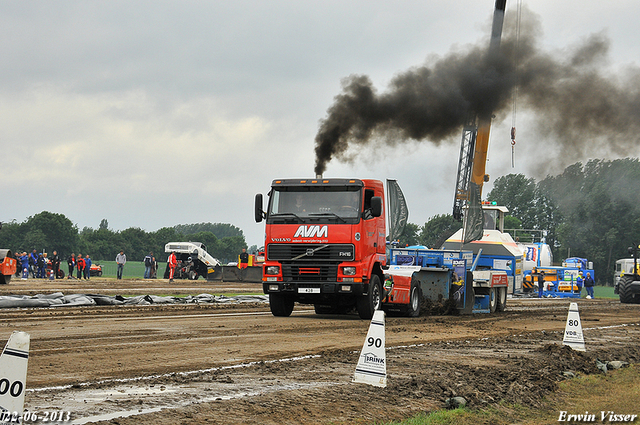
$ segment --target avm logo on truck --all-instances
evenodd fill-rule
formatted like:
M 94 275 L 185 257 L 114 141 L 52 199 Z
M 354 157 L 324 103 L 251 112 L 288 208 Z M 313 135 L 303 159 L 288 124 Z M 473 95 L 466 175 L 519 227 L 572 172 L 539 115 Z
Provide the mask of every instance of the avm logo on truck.
M 298 227 L 298 228 L 293 238 L 297 237 L 303 237 L 307 238 L 312 237 L 328 237 L 328 226 L 326 225 L 323 226 L 315 225 L 310 226 L 302 225 Z

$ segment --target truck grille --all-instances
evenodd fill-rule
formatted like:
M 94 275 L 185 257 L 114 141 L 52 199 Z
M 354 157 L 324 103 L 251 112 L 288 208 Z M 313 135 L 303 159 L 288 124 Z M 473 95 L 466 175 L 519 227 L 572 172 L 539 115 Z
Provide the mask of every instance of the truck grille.
M 333 244 L 329 245 L 317 244 L 269 244 L 267 250 L 267 259 L 273 261 L 301 261 L 305 262 L 310 261 L 314 262 L 323 261 L 349 261 L 354 259 L 354 246 L 351 244 Z
M 339 263 L 353 260 L 354 256 L 354 246 L 351 244 L 333 244 L 329 245 L 317 244 L 270 244 L 267 249 L 267 259 L 273 261 L 279 261 L 282 266 L 283 277 L 285 281 L 302 281 L 309 282 L 336 281 Z
M 284 281 L 295 282 L 323 282 L 328 281 L 335 282 L 337 279 L 338 264 L 327 264 L 319 265 L 316 267 L 302 267 L 283 262 L 282 267 L 283 277 Z

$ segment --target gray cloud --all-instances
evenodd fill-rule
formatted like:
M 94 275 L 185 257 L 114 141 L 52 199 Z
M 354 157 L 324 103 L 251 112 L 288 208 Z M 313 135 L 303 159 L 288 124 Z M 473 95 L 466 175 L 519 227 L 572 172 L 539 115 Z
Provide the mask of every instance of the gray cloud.
M 427 141 L 437 144 L 458 133 L 470 115 L 506 114 L 510 110 L 513 92 L 517 85 L 521 104 L 534 111 L 539 125 L 539 134 L 564 147 L 564 161 L 577 160 L 594 151 L 593 147 L 604 147 L 617 154 L 631 151 L 638 143 L 640 107 L 640 68 L 630 67 L 624 73 L 615 74 L 603 67 L 607 60 L 610 41 L 604 34 L 593 34 L 576 46 L 566 48 L 561 56 L 539 48 L 539 24 L 529 11 L 529 19 L 524 22 L 516 38 L 513 28 L 505 33 L 500 56 L 487 57 L 485 45 L 471 46 L 462 51 L 453 51 L 441 58 L 429 58 L 426 64 L 397 74 L 384 92 L 378 94 L 370 79 L 362 75 L 353 75 L 343 80 L 343 92 L 337 95 L 316 135 L 316 174 L 322 174 L 331 158 L 349 161 L 351 156 L 346 155 L 351 145 L 365 146 L 371 142 L 382 140 L 390 145 L 409 140 Z M 537 161 L 548 163 L 556 158 L 539 155 Z

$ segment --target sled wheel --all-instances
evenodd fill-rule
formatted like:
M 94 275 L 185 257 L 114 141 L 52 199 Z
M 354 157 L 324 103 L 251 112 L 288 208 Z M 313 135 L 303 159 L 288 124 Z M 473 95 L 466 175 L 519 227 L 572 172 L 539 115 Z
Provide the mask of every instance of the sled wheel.
M 498 289 L 498 298 L 497 311 L 501 312 L 506 310 L 507 296 L 507 288 L 505 287 L 501 287 L 499 288 Z
M 417 282 L 416 281 L 412 282 L 410 296 L 410 302 L 407 314 L 410 317 L 418 317 L 420 314 L 420 304 L 421 298 L 420 293 L 420 289 Z
M 492 288 L 491 287 L 489 297 L 490 295 L 490 311 L 491 313 L 495 313 L 497 308 L 498 302 L 498 296 L 497 291 L 498 293 L 498 288 Z

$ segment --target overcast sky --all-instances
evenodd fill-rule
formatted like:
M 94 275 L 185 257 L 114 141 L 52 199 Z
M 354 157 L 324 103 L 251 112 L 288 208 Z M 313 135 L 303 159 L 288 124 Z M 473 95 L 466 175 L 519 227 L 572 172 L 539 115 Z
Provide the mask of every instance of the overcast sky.
M 203 222 L 230 223 L 242 229 L 249 245 L 262 245 L 265 225 L 253 222 L 253 195 L 268 192 L 272 179 L 313 176 L 315 135 L 335 96 L 341 92 L 341 80 L 353 74 L 368 75 L 381 92 L 396 74 L 488 39 L 494 0 L 294 1 L 58 1 L 0 1 L 0 141 L 2 148 L 2 221 L 21 221 L 44 210 L 65 215 L 80 228 L 97 228 L 103 218 L 115 232 L 136 226 L 150 232 L 166 226 Z M 459 134 L 443 144 L 411 141 L 388 147 L 353 152 L 353 163 L 329 162 L 324 177 L 397 178 L 408 200 L 411 222 L 422 225 L 433 215 L 451 213 L 460 141 Z M 604 66 L 615 76 L 640 67 L 640 1 L 538 0 L 524 3 L 523 19 L 533 14 L 541 24 L 540 45 L 557 55 L 597 33 L 611 41 Z M 516 167 L 511 169 L 510 130 L 512 114 L 503 114 L 494 120 L 487 170 L 492 180 L 506 173 L 520 173 L 540 178 L 540 157 L 556 167 L 543 172 L 558 172 L 577 158 L 560 154 L 525 107 L 517 115 Z M 638 150 L 626 153 L 598 147 L 581 152 L 579 159 L 638 156 Z M 505 26 L 514 16 L 516 1 L 508 0 Z

